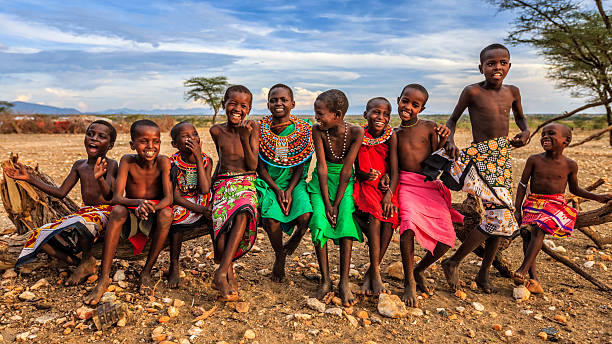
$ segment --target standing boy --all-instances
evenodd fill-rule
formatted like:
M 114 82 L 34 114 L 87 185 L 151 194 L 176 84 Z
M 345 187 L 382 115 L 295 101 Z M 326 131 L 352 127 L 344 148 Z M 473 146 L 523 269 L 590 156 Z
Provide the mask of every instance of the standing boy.
M 327 249 L 327 241 L 332 238 L 335 243 L 340 245 L 340 281 L 338 287 L 340 297 L 344 306 L 351 306 L 357 302 L 350 289 L 349 276 L 350 260 L 353 240 L 364 241 L 361 230 L 352 218 L 355 208 L 353 197 L 353 166 L 364 136 L 362 128 L 344 121 L 344 117 L 348 108 L 348 100 L 343 92 L 335 88 L 321 93 L 317 98 L 314 104 L 315 118 L 317 122 L 313 127 L 313 138 L 317 160 L 317 166 L 308 185 L 313 211 L 310 227 L 321 273 L 321 280 L 317 295 L 321 299 L 333 290 L 330 276 Z
M 511 85 L 504 85 L 503 81 L 510 68 L 510 54 L 507 48 L 500 44 L 493 44 L 486 47 L 481 51 L 479 69 L 486 80 L 465 87 L 453 112 L 446 124 L 451 132 L 445 147 L 447 155 L 456 160 L 450 172 L 457 185 L 447 185 L 452 189 L 459 188 L 482 199 L 485 212 L 484 218 L 479 227 L 472 230 L 466 239 L 453 256 L 443 261 L 442 266 L 451 289 L 457 289 L 459 281 L 457 267 L 464 258 L 484 241 L 485 251 L 482 264 L 475 283 L 486 293 L 492 293 L 492 288 L 489 278 L 489 270 L 497 251 L 501 237 L 510 237 L 517 233 L 518 228 L 513 215 L 514 209 L 511 190 L 512 178 L 512 170 L 510 152 L 510 146 L 520 147 L 525 145 L 529 137 L 529 130 L 527 120 L 523 113 L 519 89 Z M 472 129 L 473 143 L 468 147 L 459 151 L 454 142 L 454 134 L 457 122 L 467 107 Z M 515 122 L 522 131 L 513 138 L 508 140 L 510 111 L 512 109 Z
M 97 285 L 90 294 L 85 297 L 85 303 L 92 304 L 98 303 L 110 283 L 109 275 L 116 250 L 124 225 L 128 222 L 125 227 L 130 233 L 126 235 L 134 246 L 134 253 L 139 254 L 144 247 L 147 237 L 151 235 L 152 241 L 147 259 L 140 276 L 139 287 L 141 292 L 153 288 L 153 283 L 151 271 L 166 240 L 172 220 L 172 184 L 170 180 L 170 160 L 165 156 L 159 154 L 161 144 L 160 129 L 157 124 L 149 120 L 138 120 L 131 125 L 130 132 L 131 138 L 130 147 L 137 154 L 128 154 L 123 156 L 120 161 L 113 197 L 113 203 L 117 204 L 111 212 L 105 238 L 102 260 L 102 266 Z

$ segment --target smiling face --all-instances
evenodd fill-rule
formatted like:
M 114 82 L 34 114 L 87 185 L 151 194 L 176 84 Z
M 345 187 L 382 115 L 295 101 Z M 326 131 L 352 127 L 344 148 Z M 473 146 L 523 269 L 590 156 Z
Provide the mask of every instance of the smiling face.
M 134 135 L 130 144 L 131 149 L 136 151 L 137 155 L 144 160 L 151 161 L 157 157 L 160 151 L 161 142 L 160 135 L 160 128 L 146 125 L 139 125 L 135 130 Z
M 334 127 L 339 126 L 342 122 L 342 117 L 340 111 L 336 112 L 331 111 L 327 106 L 325 102 L 321 100 L 316 100 L 314 104 L 315 119 L 318 124 L 322 130 L 327 130 Z
M 186 146 L 187 142 L 193 142 L 196 144 L 200 144 L 200 138 L 196 129 L 192 124 L 188 123 L 182 123 L 178 128 L 176 136 L 172 141 L 172 146 L 176 148 L 181 152 L 187 153 L 191 153 L 191 150 Z
M 562 150 L 570 144 L 571 140 L 571 133 L 567 127 L 557 123 L 553 123 L 545 126 L 542 130 L 542 135 L 540 141 L 541 145 L 545 151 L 553 151 Z
M 231 92 L 227 100 L 224 105 L 224 108 L 227 118 L 229 124 L 236 125 L 240 124 L 249 113 L 251 108 L 251 95 L 241 92 Z
M 414 88 L 406 88 L 402 94 L 397 100 L 398 102 L 398 111 L 400 119 L 404 122 L 406 122 L 414 118 L 421 112 L 425 109 L 424 103 L 426 102 L 427 96 L 422 92 Z
M 88 128 L 85 136 L 84 143 L 88 157 L 93 158 L 104 157 L 108 151 L 113 147 L 113 143 L 111 143 L 111 137 L 110 130 L 107 126 L 100 124 L 96 124 L 94 123 Z
M 277 87 L 270 90 L 268 98 L 267 106 L 273 117 L 278 118 L 282 118 L 288 116 L 293 108 L 295 107 L 295 102 L 292 97 L 290 93 L 286 88 L 282 87 Z
M 484 75 L 485 79 L 488 83 L 496 85 L 501 83 L 507 75 L 511 65 L 508 51 L 504 49 L 492 49 L 485 52 L 479 68 L 480 72 Z
M 371 103 L 369 107 L 364 114 L 364 118 L 368 121 L 368 131 L 378 133 L 382 132 L 386 127 L 390 120 L 391 109 L 391 105 L 387 102 L 381 99 L 382 100 L 376 100 Z

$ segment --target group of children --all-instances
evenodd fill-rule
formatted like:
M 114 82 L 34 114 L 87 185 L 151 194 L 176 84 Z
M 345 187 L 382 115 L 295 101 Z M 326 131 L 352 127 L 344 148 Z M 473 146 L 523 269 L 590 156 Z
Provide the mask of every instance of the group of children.
M 517 87 L 502 84 L 510 68 L 510 51 L 496 43 L 481 50 L 479 69 L 486 80 L 466 87 L 445 126 L 418 117 L 430 97 L 425 87 L 417 84 L 406 85 L 397 99 L 400 127 L 390 128 L 391 103 L 382 96 L 368 100 L 364 114 L 367 123 L 362 127 L 344 121 L 349 102 L 342 91 L 334 89 L 321 93 L 314 103 L 315 125 L 290 114 L 295 105 L 292 89 L 280 83 L 269 89 L 267 106 L 271 114 L 258 123 L 246 119 L 252 107 L 252 94 L 244 85 L 229 86 L 222 101 L 228 121 L 209 128 L 219 157 L 214 173 L 212 159 L 202 152 L 198 132 L 191 123 L 181 122 L 171 130 L 172 145 L 178 151 L 169 158 L 160 154 L 160 129 L 153 121 L 141 120 L 132 123 L 130 147 L 137 153 L 123 156 L 119 164 L 105 155 L 115 142 L 116 130 L 106 121 L 95 121 L 88 127 L 85 139 L 87 159 L 77 161 L 61 187 L 52 187 L 32 177 L 21 164 L 4 170 L 9 177 L 24 180 L 56 197 L 64 197 L 80 178 L 83 206 L 78 212 L 33 231 L 16 265 L 20 266 L 31 260 L 41 250 L 78 267 L 66 283 L 76 285 L 95 272 L 95 262 L 89 252 L 97 238 L 104 236 L 104 249 L 98 283 L 84 301 L 97 304 L 110 283 L 110 270 L 119 238 L 129 239 L 138 255 L 150 237 L 149 254 L 140 276 L 140 288 L 144 293 L 154 285 L 150 271 L 170 234 L 169 287 L 179 286 L 179 258 L 183 233 L 211 218 L 214 258 L 218 266 L 211 283 L 221 301 L 238 300 L 238 286 L 232 262 L 248 252 L 256 240 L 258 220 L 266 232 L 276 256 L 271 279 L 280 282 L 284 279 L 286 257 L 294 252 L 308 228 L 311 232 L 321 275 L 317 296 L 323 298 L 333 291 L 329 269 L 327 244 L 330 239 L 340 247 L 340 278 L 337 291 L 345 307 L 357 302 L 348 285 L 353 241 L 368 238 L 370 264 L 360 291 L 372 295 L 389 292 L 381 278 L 380 265 L 395 229 L 399 227 L 401 253 L 405 276 L 403 299 L 409 306 L 417 306 L 417 289 L 432 294 L 423 272 L 451 248 L 456 240 L 453 222 L 462 222 L 463 216 L 452 208 L 450 190 L 463 190 L 481 200 L 485 211 L 481 225 L 471 231 L 458 250 L 441 264 L 451 289 L 459 287 L 458 263 L 484 241 L 485 253 L 476 281 L 483 292 L 492 292 L 488 273 L 501 239 L 518 234 L 518 223 L 530 226 L 531 234 L 524 237 L 525 260 L 513 278 L 536 292 L 543 292 L 535 271 L 535 259 L 546 233 L 561 237 L 570 236 L 577 213 L 562 198 L 567 184 L 575 195 L 606 203 L 612 195 L 596 195 L 578 187 L 576 163 L 561 154 L 572 138 L 570 129 L 560 124 L 549 124 L 543 129 L 541 142 L 545 152 L 528 157 L 513 208 L 510 148 L 525 146 L 530 135 Z M 454 142 L 455 125 L 467 107 L 472 126 L 473 144 L 459 151 Z M 414 237 L 428 253 L 414 266 Z M 511 108 L 520 133 L 508 140 Z M 308 183 L 307 178 L 313 153 L 316 157 L 316 165 Z M 532 190 L 523 204 L 528 182 Z M 283 232 L 290 236 L 283 244 Z

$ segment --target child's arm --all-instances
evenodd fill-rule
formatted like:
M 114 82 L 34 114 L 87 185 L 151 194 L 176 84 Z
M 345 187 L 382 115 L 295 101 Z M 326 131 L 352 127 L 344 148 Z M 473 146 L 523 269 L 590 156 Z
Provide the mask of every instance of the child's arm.
M 60 186 L 58 187 L 47 184 L 31 175 L 23 165 L 19 163 L 14 164 L 16 168 L 4 168 L 4 172 L 11 178 L 25 181 L 50 195 L 59 198 L 64 198 L 75 185 L 79 179 L 77 171 L 77 165 L 80 161 L 76 161 L 73 165 L 68 175 Z
M 177 184 L 177 186 L 174 186 L 173 191 L 173 199 L 174 205 L 182 206 L 183 207 L 193 212 L 198 213 L 204 213 L 206 207 L 203 206 L 192 202 L 182 197 L 182 195 L 179 189 Z
M 392 217 L 397 210 L 392 201 L 393 193 L 396 191 L 399 177 L 399 172 L 397 152 L 397 136 L 395 132 L 393 132 L 392 136 L 389 138 L 388 143 L 389 148 L 388 153 L 389 161 L 389 165 L 390 185 L 384 196 L 382 200 L 383 210 L 383 215 L 387 218 Z
M 115 186 L 113 192 L 113 196 L 112 203 L 127 206 L 133 207 L 137 207 L 141 205 L 145 200 L 141 199 L 131 199 L 124 197 L 125 189 L 126 184 L 129 170 L 129 166 L 132 159 L 130 155 L 124 155 L 121 159 L 119 165 L 117 173 L 117 177 L 115 181 Z
M 515 147 L 521 147 L 527 144 L 530 134 L 530 132 L 527 119 L 523 112 L 520 92 L 518 88 L 513 86 L 509 86 L 514 96 L 514 100 L 512 104 L 512 108 L 515 121 L 521 132 L 516 135 L 510 140 L 510 144 Z
M 292 193 L 295 187 L 296 187 L 304 172 L 305 166 L 305 162 L 301 164 L 293 167 L 293 172 L 292 177 L 288 186 L 284 193 L 285 201 L 285 215 L 289 215 L 291 209 L 292 201 Z
M 108 201 L 111 201 L 113 194 L 112 189 L 115 178 L 117 171 L 117 165 L 115 161 L 111 159 L 110 165 L 105 157 L 103 160 L 100 156 L 95 163 L 93 172 L 102 194 L 103 198 Z
M 521 178 L 521 179 L 517 188 L 515 203 L 515 217 L 520 227 L 522 220 L 522 206 L 523 202 L 526 192 L 528 183 L 532 174 L 534 163 L 535 158 L 532 156 L 527 159 Z
M 357 156 L 358 152 L 363 140 L 364 131 L 360 126 L 352 125 L 346 129 L 350 129 L 352 139 L 347 153 L 343 161 L 343 165 L 341 170 L 339 182 L 335 197 L 333 208 L 334 212 L 333 214 L 337 217 L 339 205 L 342 199 L 348 185 L 349 179 L 351 176 L 354 162 Z M 348 196 L 352 198 L 352 195 Z M 334 227 L 336 222 L 334 221 Z
M 579 186 L 577 177 L 578 167 L 576 162 L 570 159 L 570 173 L 568 177 L 569 191 L 573 194 L 577 196 L 582 198 L 594 200 L 601 203 L 605 203 L 612 200 L 612 194 L 596 194 L 588 191 L 584 189 Z
M 312 131 L 313 140 L 317 162 L 317 174 L 319 182 L 319 187 L 321 191 L 321 195 L 325 208 L 326 216 L 333 228 L 335 225 L 335 220 L 329 195 L 328 180 L 328 173 L 325 155 L 322 138 L 321 131 L 319 128 L 318 124 L 314 124 Z
M 372 181 L 376 180 L 381 173 L 379 171 L 372 169 L 371 168 L 369 172 L 364 172 L 359 166 L 359 159 L 358 156 L 355 160 L 355 176 L 358 181 Z
M 257 168 L 258 160 L 259 138 L 259 127 L 254 121 L 248 120 L 242 122 L 238 127 L 240 140 L 244 153 L 245 162 L 246 166 L 249 171 L 255 171 Z
M 285 213 L 285 203 L 286 205 L 285 193 L 276 183 L 272 178 L 269 173 L 267 169 L 266 163 L 260 158 L 257 168 L 257 172 L 259 176 L 272 190 L 275 194 L 280 207 L 282 212 Z
M 171 206 L 173 201 L 173 188 L 172 183 L 170 179 L 170 170 L 171 166 L 170 159 L 165 156 L 158 156 L 158 166 L 160 169 L 160 176 L 162 184 L 163 196 L 164 196 L 155 207 L 154 206 L 155 211 Z
M 450 134 L 445 145 L 446 152 L 452 159 L 456 159 L 458 155 L 459 150 L 455 144 L 454 139 L 454 135 L 457 123 L 466 108 L 468 107 L 470 98 L 469 90 L 467 86 L 462 92 L 456 105 L 451 115 L 447 121 L 446 126 L 450 130 Z
M 186 147 L 191 150 L 196 162 L 198 179 L 198 185 L 200 190 L 203 194 L 207 194 L 210 190 L 211 184 L 211 177 L 210 170 L 211 172 L 212 159 L 208 157 L 208 163 L 206 167 L 204 167 L 204 161 L 202 155 L 201 144 L 197 144 L 192 141 L 186 141 Z M 176 195 L 173 197 L 176 198 Z
M 436 151 L 444 147 L 451 133 L 450 129 L 444 125 L 437 125 L 434 130 L 437 135 L 434 136 L 436 136 L 436 140 L 438 143 L 433 148 L 432 146 L 432 151 Z

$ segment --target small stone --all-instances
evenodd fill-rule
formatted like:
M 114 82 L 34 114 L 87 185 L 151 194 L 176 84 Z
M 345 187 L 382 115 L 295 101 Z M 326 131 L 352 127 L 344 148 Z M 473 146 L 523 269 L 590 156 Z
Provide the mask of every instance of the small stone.
M 97 281 L 98 277 L 98 275 L 96 274 L 89 276 L 86 281 L 86 283 L 91 284 Z
M 316 336 L 321 332 L 317 329 L 311 329 L 307 331 L 309 332 L 308 333 L 313 336 Z
M 543 242 L 543 244 L 552 249 L 556 246 L 554 242 L 555 241 L 553 241 L 549 239 L 545 239 Z
M 354 269 L 350 269 L 349 271 L 349 275 L 350 277 L 354 277 L 355 278 L 360 276 L 358 275 L 360 275 L 358 270 Z
M 379 298 L 377 308 L 378 311 L 381 315 L 392 318 L 401 318 L 405 317 L 408 313 L 405 305 L 398 296 L 394 294 L 391 295 L 383 293 L 378 296 Z
M 591 260 L 590 260 L 586 262 L 582 265 L 586 268 L 592 268 L 595 262 Z
M 553 251 L 559 253 L 565 253 L 568 251 L 562 246 L 557 246 L 553 248 L 550 249 Z
M 28 335 L 29 337 L 30 333 L 28 330 L 27 332 L 25 332 L 17 334 L 15 340 L 19 342 L 20 341 L 24 342 L 28 340 Z
M 382 324 L 382 319 L 381 319 L 378 317 L 374 315 L 373 315 L 369 317 L 371 318 L 369 319 L 373 322 L 371 323 Z
M 125 317 L 121 317 L 123 318 L 119 319 L 116 325 L 119 327 L 124 327 L 127 323 L 127 318 Z
M 533 311 L 531 310 L 523 309 L 525 310 L 521 310 L 520 313 L 525 315 L 529 315 L 533 313 Z
M 404 280 L 404 275 L 403 266 L 401 261 L 397 261 L 388 266 L 386 270 L 386 274 L 393 278 L 400 280 Z
M 111 292 L 105 292 L 102 297 L 100 301 L 100 303 L 106 303 L 104 302 L 114 303 L 117 299 L 115 293 Z
M 94 310 L 94 309 L 84 306 L 82 306 L 77 309 L 76 310 L 75 312 L 78 319 L 86 320 L 92 318 Z
M 539 314 L 535 314 L 534 316 L 534 320 L 535 319 L 539 321 L 542 321 L 543 319 L 543 315 L 538 313 Z
M 354 310 L 355 309 L 351 306 L 349 307 L 347 307 L 343 309 L 343 311 L 345 314 L 352 315 L 352 314 Z
M 176 317 L 179 315 L 179 312 L 177 308 L 173 306 L 169 307 L 167 312 L 168 314 L 171 318 Z
M 42 287 L 49 286 L 50 286 L 49 282 L 44 278 L 43 278 L 39 280 L 36 283 L 30 287 L 30 290 L 36 290 Z
M 467 294 L 461 290 L 457 290 L 455 293 L 455 297 L 456 296 L 462 300 L 465 300 L 467 298 Z
M 262 252 L 262 250 L 259 246 L 255 245 L 251 248 L 250 252 L 254 253 L 258 253 Z
M 511 337 L 513 335 L 512 331 L 508 329 L 508 330 L 505 331 L 504 334 L 506 337 Z
M 492 327 L 493 329 L 497 331 L 501 331 L 502 330 L 502 326 L 499 324 L 494 324 Z
M 465 308 L 461 306 L 458 306 L 455 308 L 457 312 L 462 313 L 465 311 Z
M 472 329 L 468 329 L 467 336 L 471 338 L 474 338 L 476 335 L 475 331 Z
M 258 269 L 257 274 L 264 276 L 270 275 L 271 274 L 271 270 L 266 268 L 260 270 L 259 271 Z
M 160 342 L 166 340 L 167 336 L 164 332 L 164 330 L 162 326 L 157 326 L 152 332 L 151 336 L 152 340 L 156 342 Z
M 338 297 L 334 296 L 333 298 L 332 296 L 331 302 L 335 305 L 339 306 L 342 305 L 342 300 Z
M 367 319 L 368 317 L 368 312 L 364 310 L 361 310 L 359 311 L 355 314 L 357 318 L 363 319 Z
M 598 266 L 604 271 L 607 271 L 608 270 L 607 266 L 603 263 L 602 262 L 598 262 Z
M 169 316 L 163 315 L 158 318 L 158 323 L 165 323 L 169 322 L 170 318 Z
M 554 320 L 562 324 L 567 324 L 567 318 L 563 315 L 559 314 L 554 316 Z
M 187 333 L 191 336 L 198 336 L 202 334 L 203 330 L 200 328 L 196 326 L 192 326 L 188 331 Z
M 554 327 L 550 326 L 551 327 L 547 327 L 540 330 L 550 336 L 554 336 L 555 335 L 560 331 Z
M 33 293 L 29 291 L 24 291 L 18 296 L 20 300 L 25 301 L 31 301 L 36 298 L 36 295 Z
M 600 257 L 602 261 L 612 261 L 612 257 L 610 255 L 606 254 L 601 254 Z
M 126 278 L 125 271 L 120 269 L 118 270 L 117 270 L 113 276 L 113 281 L 117 282 L 122 281 L 124 281 Z
M 71 333 L 72 332 L 72 328 L 68 327 L 69 328 L 65 328 L 63 332 L 64 335 L 67 335 Z
M 521 301 L 525 301 L 529 299 L 531 293 L 530 292 L 525 286 L 521 285 L 522 286 L 515 287 L 513 290 L 513 296 L 515 300 Z
M 307 305 L 309 308 L 322 313 L 323 312 L 325 312 L 326 306 L 326 305 L 317 299 L 315 298 L 309 298 L 307 301 Z
M 116 283 L 118 284 L 118 286 L 124 289 L 128 287 L 128 283 L 125 281 L 120 281 Z
M 358 327 L 359 325 L 358 320 L 353 316 L 348 314 L 346 315 L 345 315 L 350 324 L 354 327 Z
M 23 318 L 19 315 L 14 315 L 10 317 L 9 316 L 9 320 L 14 321 L 21 321 L 22 319 Z
M 441 316 L 446 317 L 448 316 L 448 312 L 444 309 L 446 308 L 436 308 L 436 312 L 438 312 Z
M 334 307 L 326 309 L 324 313 L 326 314 L 330 314 L 339 316 L 341 317 L 343 313 L 342 314 L 342 309 L 337 307 Z
M 57 317 L 57 315 L 49 313 L 47 314 L 45 314 L 38 317 L 34 320 L 35 322 L 43 325 Z
M 540 332 L 536 335 L 541 339 L 545 341 L 549 338 L 548 337 L 547 333 L 540 331 L 542 332 Z
M 250 340 L 255 339 L 256 335 L 254 331 L 250 329 L 249 329 L 245 331 L 243 337 L 246 339 Z
M 458 318 L 456 314 L 451 314 L 453 315 L 448 316 L 448 319 L 451 320 L 456 320 Z
M 183 300 L 179 299 L 175 299 L 173 303 L 173 306 L 177 308 L 181 307 L 185 305 L 185 302 Z
M 422 309 L 418 308 L 409 307 L 408 310 L 408 314 L 412 315 L 413 316 L 417 316 L 419 317 L 424 315 L 424 313 Z
M 292 335 L 292 339 L 295 341 L 300 341 L 304 339 L 305 338 L 305 334 L 301 333 L 293 333 Z
M 301 320 L 308 320 L 312 319 L 312 315 L 303 313 L 298 313 L 291 315 L 291 318 Z
M 190 344 L 190 343 L 189 339 L 185 338 L 182 338 L 178 340 L 178 344 Z
M 470 289 L 474 291 L 478 290 L 478 286 L 476 282 L 474 281 L 473 280 L 470 284 Z
M 249 303 L 247 302 L 236 302 L 234 305 L 235 310 L 239 313 L 247 313 L 249 310 Z
M 481 312 L 484 311 L 485 307 L 480 303 L 476 302 L 472 302 L 472 307 L 473 305 L 474 309 Z
M 8 269 L 3 273 L 2 278 L 5 279 L 9 279 L 17 277 L 17 274 L 14 269 Z
M 362 322 L 364 327 L 368 326 L 372 324 L 372 323 L 373 322 L 368 319 L 362 319 Z

